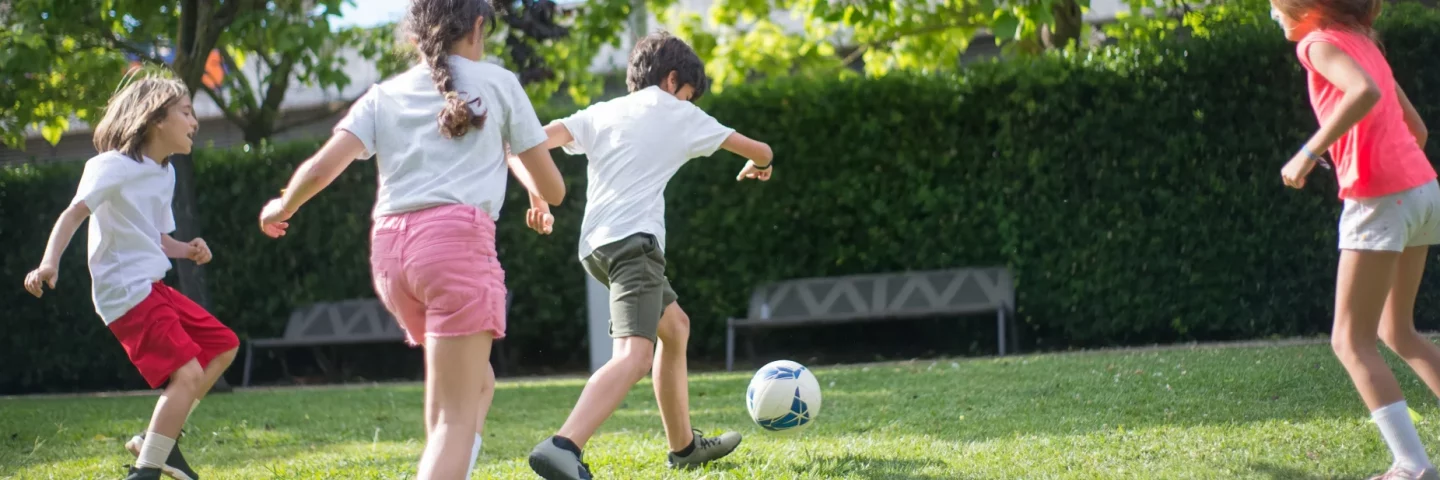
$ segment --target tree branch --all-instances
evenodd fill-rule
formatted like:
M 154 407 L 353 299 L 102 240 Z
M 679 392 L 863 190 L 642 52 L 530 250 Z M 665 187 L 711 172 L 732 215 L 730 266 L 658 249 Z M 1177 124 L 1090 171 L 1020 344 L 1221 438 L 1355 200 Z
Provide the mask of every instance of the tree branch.
M 223 98 L 215 89 L 205 86 L 204 91 L 216 104 L 227 119 L 243 130 L 248 127 L 249 122 L 232 110 Z
M 317 111 L 316 113 L 295 119 L 295 115 L 286 115 L 286 122 L 276 126 L 273 133 L 279 133 L 300 126 L 325 119 L 339 112 L 347 110 L 356 102 L 359 97 L 341 102 L 333 102 Z
M 251 91 L 252 86 L 248 78 L 230 53 L 225 49 L 218 49 L 222 60 L 230 71 L 229 74 L 235 77 L 236 90 L 243 93 L 237 94 L 242 102 L 244 103 L 243 107 L 250 111 L 258 109 L 258 104 L 255 100 Z
M 249 0 L 227 0 L 220 8 L 215 17 L 215 23 L 223 28 L 233 22 L 241 8 L 242 4 L 248 4 Z
M 134 55 L 138 57 L 144 62 L 162 66 L 167 66 L 165 62 L 159 58 L 139 47 L 118 37 L 113 31 L 108 28 L 95 28 L 110 45 L 99 45 L 86 42 L 85 45 L 90 48 L 111 49 L 118 49 Z

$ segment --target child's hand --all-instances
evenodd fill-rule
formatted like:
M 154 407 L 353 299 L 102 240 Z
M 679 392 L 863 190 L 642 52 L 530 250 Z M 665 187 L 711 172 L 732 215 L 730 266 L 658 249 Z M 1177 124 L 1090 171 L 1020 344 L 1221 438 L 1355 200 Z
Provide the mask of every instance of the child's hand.
M 1315 167 L 1316 161 L 1302 153 L 1292 158 L 1282 169 L 1282 179 L 1287 186 L 1297 189 L 1302 189 L 1306 181 L 1306 177 Z
M 272 238 L 278 238 L 285 235 L 288 228 L 288 221 L 293 213 L 288 212 L 284 209 L 282 199 L 276 198 L 267 203 L 262 210 L 260 217 L 260 228 L 264 234 Z
M 54 266 L 43 265 L 28 273 L 25 279 L 25 287 L 28 292 L 38 298 L 42 297 L 43 293 L 43 285 L 48 284 L 51 289 L 55 289 L 56 282 L 58 278 L 58 269 Z
M 189 242 L 190 250 L 186 257 L 199 265 L 203 265 L 210 262 L 213 256 L 205 241 L 200 238 L 196 238 Z
M 773 167 L 762 170 L 758 168 L 753 161 L 747 161 L 746 165 L 736 177 L 737 181 L 741 181 L 744 179 L 753 179 L 761 181 L 769 181 Z
M 554 218 L 551 214 L 548 206 L 543 199 L 531 194 L 531 208 L 527 210 L 526 221 L 528 227 L 543 235 L 547 235 L 553 232 L 553 228 Z

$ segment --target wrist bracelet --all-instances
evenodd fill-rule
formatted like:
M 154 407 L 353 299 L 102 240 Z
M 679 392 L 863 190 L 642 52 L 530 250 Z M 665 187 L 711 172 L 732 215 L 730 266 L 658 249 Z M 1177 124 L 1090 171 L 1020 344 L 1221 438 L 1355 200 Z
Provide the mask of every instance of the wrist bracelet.
M 772 162 L 762 167 L 757 165 L 755 167 L 756 170 L 761 170 L 761 171 L 770 169 L 773 165 L 773 160 Z

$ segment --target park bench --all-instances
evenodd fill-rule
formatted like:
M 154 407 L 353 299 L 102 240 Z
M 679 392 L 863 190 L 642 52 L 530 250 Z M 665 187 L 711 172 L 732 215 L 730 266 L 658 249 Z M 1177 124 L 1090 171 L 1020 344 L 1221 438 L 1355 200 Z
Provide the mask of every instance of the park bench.
M 1007 353 L 1007 324 L 1014 316 L 1014 287 L 1010 271 L 1003 267 L 993 267 L 860 275 L 841 277 L 794 279 L 763 285 L 753 290 L 746 318 L 727 318 L 726 351 L 726 370 L 733 370 L 736 330 L 742 329 L 754 330 L 887 320 L 914 319 L 944 315 L 963 315 L 996 312 L 1000 356 Z M 747 354 L 754 360 L 753 334 L 746 337 Z
M 323 302 L 307 305 L 291 312 L 283 337 L 247 340 L 242 386 L 249 386 L 255 348 L 281 348 L 333 346 L 377 343 L 404 342 L 406 337 L 394 318 L 377 299 L 353 299 L 335 302 Z M 318 350 L 314 350 L 317 362 L 324 373 L 331 375 L 332 366 Z M 504 360 L 501 342 L 497 341 L 495 345 L 496 352 L 492 356 Z M 506 302 L 506 312 L 510 308 L 512 297 L 507 291 Z M 503 370 L 502 365 L 496 365 L 497 370 Z M 287 365 L 284 373 L 289 376 Z

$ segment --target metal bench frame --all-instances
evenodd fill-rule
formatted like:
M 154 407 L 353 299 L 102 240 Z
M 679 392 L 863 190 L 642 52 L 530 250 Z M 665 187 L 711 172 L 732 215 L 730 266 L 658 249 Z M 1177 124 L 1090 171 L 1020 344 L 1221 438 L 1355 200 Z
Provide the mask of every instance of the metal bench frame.
M 351 299 L 335 302 L 323 302 L 311 304 L 295 310 L 291 314 L 282 337 L 274 338 L 251 339 L 247 341 L 242 386 L 249 386 L 255 348 L 268 348 L 314 347 L 379 343 L 404 342 L 407 337 L 394 318 L 378 299 Z M 500 342 L 496 342 L 496 352 L 503 362 L 504 354 Z M 511 305 L 512 296 L 507 292 L 505 306 L 507 315 Z M 317 351 L 317 362 L 325 369 L 327 363 Z
M 1014 316 L 1014 286 L 1011 272 L 1005 267 L 989 267 L 798 279 L 771 283 L 756 288 L 752 293 L 747 318 L 727 318 L 726 349 L 726 371 L 733 370 L 736 329 L 762 329 L 919 318 L 941 315 L 960 315 L 996 312 L 999 355 L 1007 355 L 1007 324 Z M 748 355 L 754 359 L 753 339 L 747 338 Z M 771 315 L 777 306 L 787 307 L 781 316 Z M 966 288 L 971 282 L 977 287 L 981 295 L 974 295 L 975 287 Z

